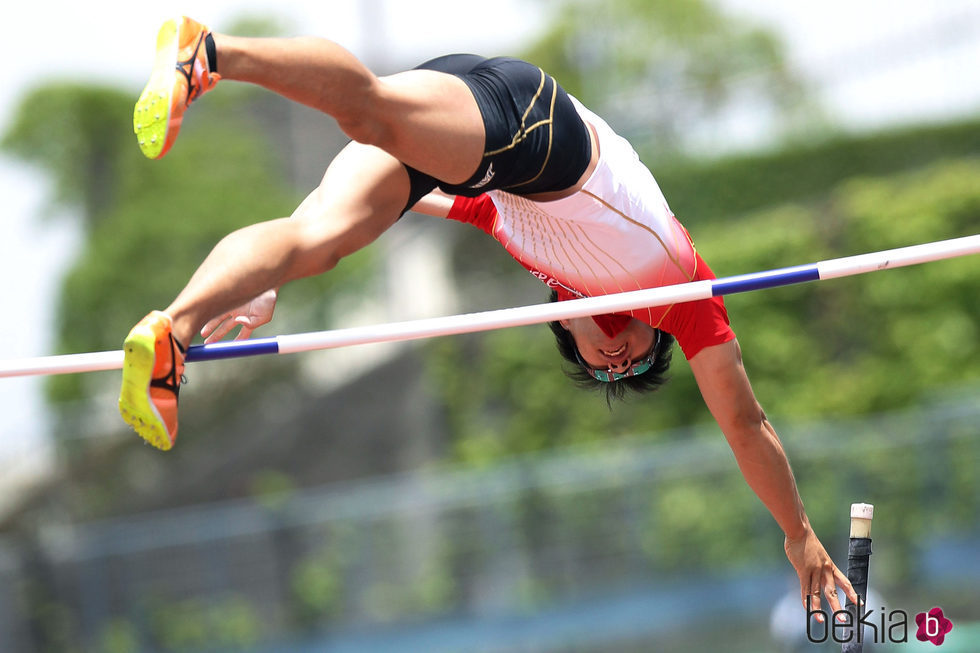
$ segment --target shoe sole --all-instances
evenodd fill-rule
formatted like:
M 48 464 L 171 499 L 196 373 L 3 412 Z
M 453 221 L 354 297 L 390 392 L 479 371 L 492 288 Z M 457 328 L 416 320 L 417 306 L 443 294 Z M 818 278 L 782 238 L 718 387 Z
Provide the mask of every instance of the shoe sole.
M 147 442 L 158 449 L 167 450 L 172 448 L 170 437 L 159 413 L 149 397 L 149 389 L 154 366 L 156 334 L 149 327 L 137 326 L 130 333 L 124 343 L 125 356 L 124 360 L 122 384 L 119 399 L 119 411 L 124 420 Z
M 147 158 L 156 159 L 162 157 L 167 139 L 171 115 L 173 94 L 176 78 L 176 64 L 178 52 L 178 20 L 169 20 L 161 27 L 157 37 L 156 56 L 151 76 L 135 106 L 133 119 L 135 132 L 141 150 Z

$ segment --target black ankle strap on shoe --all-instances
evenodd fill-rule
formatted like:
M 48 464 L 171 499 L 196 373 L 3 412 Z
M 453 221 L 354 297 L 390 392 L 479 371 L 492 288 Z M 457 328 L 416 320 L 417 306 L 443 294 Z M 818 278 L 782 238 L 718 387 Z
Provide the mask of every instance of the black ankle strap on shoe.
M 209 31 L 205 37 L 205 46 L 209 72 L 214 73 L 218 73 L 216 47 L 213 36 Z

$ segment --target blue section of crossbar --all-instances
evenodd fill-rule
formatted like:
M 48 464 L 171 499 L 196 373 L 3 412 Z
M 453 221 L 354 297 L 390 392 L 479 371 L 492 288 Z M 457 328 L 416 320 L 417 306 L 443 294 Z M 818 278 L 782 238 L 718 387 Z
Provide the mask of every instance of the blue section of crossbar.
M 185 361 L 190 362 L 226 359 L 279 353 L 279 344 L 276 337 L 251 340 L 219 342 L 210 344 L 189 346 Z
M 712 284 L 712 295 L 717 296 L 769 288 L 811 281 L 820 280 L 819 272 L 817 264 L 810 264 L 761 272 L 722 278 L 715 280 Z

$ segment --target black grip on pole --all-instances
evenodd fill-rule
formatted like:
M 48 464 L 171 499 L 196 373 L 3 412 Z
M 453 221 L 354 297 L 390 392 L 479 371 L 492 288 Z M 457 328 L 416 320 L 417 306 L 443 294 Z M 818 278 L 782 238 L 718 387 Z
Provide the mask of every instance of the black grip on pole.
M 871 552 L 871 538 L 850 538 L 848 548 L 848 558 L 847 577 L 859 598 L 859 605 L 855 605 L 848 597 L 844 606 L 851 615 L 853 627 L 850 631 L 850 640 L 842 643 L 842 653 L 861 653 L 863 649 L 864 634 L 861 628 L 857 627 L 867 601 L 867 593 L 869 570 L 869 563 Z

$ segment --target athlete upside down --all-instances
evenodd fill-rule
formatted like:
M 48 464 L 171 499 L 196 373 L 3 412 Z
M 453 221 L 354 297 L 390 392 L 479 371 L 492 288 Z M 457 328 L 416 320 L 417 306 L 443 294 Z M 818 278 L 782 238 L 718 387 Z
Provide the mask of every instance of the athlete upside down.
M 187 18 L 164 24 L 152 78 L 135 106 L 134 125 L 143 152 L 150 158 L 162 157 L 174 143 L 185 108 L 222 79 L 253 83 L 331 115 L 352 141 L 330 164 L 321 182 L 290 217 L 255 224 L 233 232 L 219 242 L 174 301 L 162 311 L 152 311 L 127 336 L 119 411 L 141 436 L 162 450 L 172 448 L 177 434 L 177 403 L 186 345 L 200 331 L 211 342 L 241 324 L 240 338 L 271 319 L 278 288 L 292 280 L 329 271 L 344 257 L 372 242 L 409 209 L 468 222 L 490 234 L 519 262 L 550 286 L 559 300 L 715 278 L 632 147 L 539 68 L 520 60 L 460 55 L 439 58 L 410 71 L 379 78 L 337 43 L 318 38 L 254 39 L 218 34 Z M 854 591 L 812 530 L 783 447 L 752 390 L 721 298 L 618 314 L 566 320 L 551 325 L 560 351 L 580 376 L 614 396 L 657 389 L 666 371 L 675 338 L 688 359 L 704 401 L 727 439 L 744 478 L 783 529 L 785 553 L 799 576 L 801 601 L 818 611 L 822 592 L 833 611 L 840 610 L 836 586 L 856 601 Z

